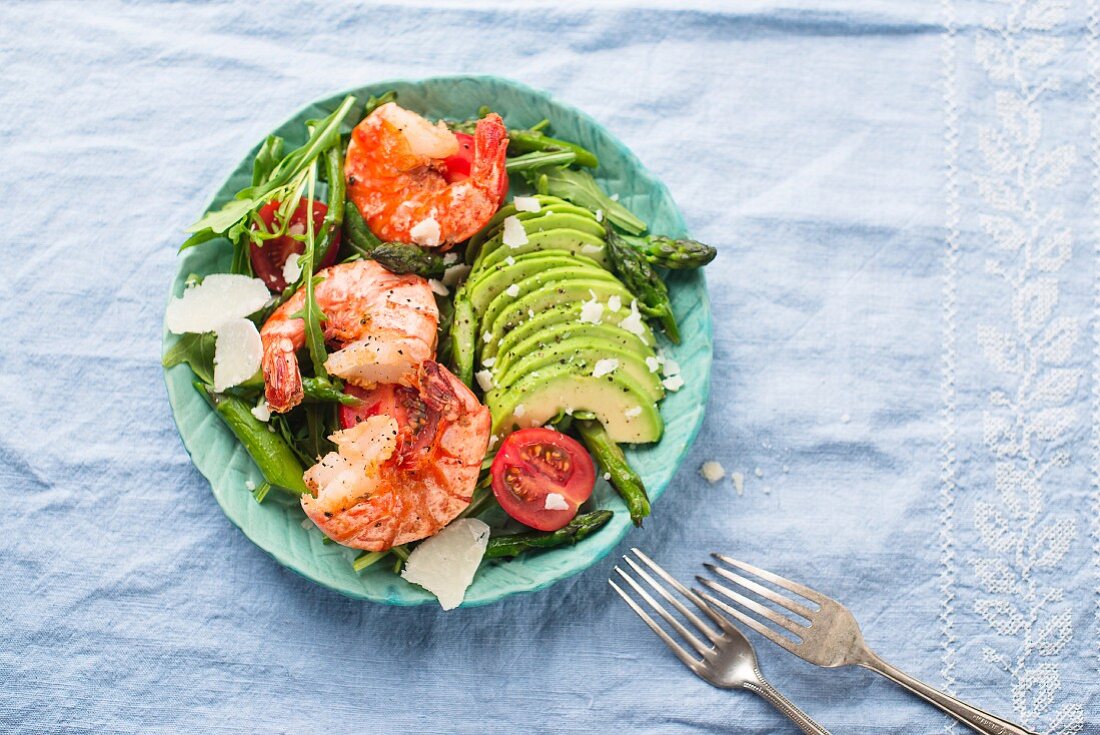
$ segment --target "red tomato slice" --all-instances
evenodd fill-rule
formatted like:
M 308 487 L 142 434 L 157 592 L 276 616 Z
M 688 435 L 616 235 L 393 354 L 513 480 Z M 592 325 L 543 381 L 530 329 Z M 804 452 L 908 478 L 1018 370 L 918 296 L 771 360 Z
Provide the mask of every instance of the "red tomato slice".
M 595 481 L 595 469 L 591 457 L 582 445 L 567 435 L 546 428 L 528 428 L 514 432 L 505 439 L 491 466 L 492 486 L 495 496 L 502 507 L 513 519 L 538 530 L 553 531 L 562 528 L 574 518 L 579 507 L 591 496 Z M 564 504 L 565 508 L 547 508 L 547 497 L 555 493 L 561 498 L 551 498 L 549 505 Z
M 288 286 L 283 275 L 283 269 L 288 257 L 299 255 L 304 251 L 305 244 L 289 236 L 266 240 L 262 247 L 252 243 L 250 250 L 250 258 L 255 275 L 263 280 L 272 292 L 280 292 Z M 307 199 L 302 198 L 291 216 L 288 232 L 300 235 L 306 233 L 306 220 L 308 209 Z M 265 206 L 257 213 L 269 231 L 274 228 L 275 215 L 280 203 L 272 201 Z M 341 233 L 337 231 L 319 267 L 327 267 L 335 262 L 340 242 Z M 328 208 L 324 203 L 314 200 L 313 205 L 314 232 L 319 232 Z
M 394 418 L 398 425 L 400 433 L 398 454 L 402 456 L 411 455 L 420 449 L 435 436 L 435 424 L 439 419 L 439 414 L 428 409 L 415 389 L 395 384 L 382 384 L 370 390 L 348 384 L 343 388 L 346 393 L 360 399 L 359 406 L 340 405 L 339 419 L 343 428 L 349 428 L 371 416 L 384 415 Z
M 470 177 L 475 154 L 475 141 L 473 136 L 462 132 L 454 132 L 459 145 L 459 152 L 443 160 L 443 174 L 448 183 L 462 181 Z M 497 195 L 498 203 L 503 202 L 509 187 L 508 178 L 506 172 L 501 178 L 501 182 Z
M 461 132 L 454 133 L 459 145 L 459 151 L 443 161 L 444 168 L 443 174 L 448 183 L 462 181 L 469 178 L 475 154 L 474 136 Z

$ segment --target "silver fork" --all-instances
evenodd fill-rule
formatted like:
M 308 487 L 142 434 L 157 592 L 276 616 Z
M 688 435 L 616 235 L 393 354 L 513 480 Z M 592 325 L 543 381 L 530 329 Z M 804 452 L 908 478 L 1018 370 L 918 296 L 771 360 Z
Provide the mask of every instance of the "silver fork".
M 812 735 L 830 735 L 827 731 L 790 702 L 764 679 L 751 644 L 732 624 L 638 549 L 633 547 L 633 552 L 642 563 L 675 590 L 689 600 L 720 629 L 716 632 L 671 593 L 628 555 L 623 558 L 633 571 L 695 627 L 707 642 L 703 642 L 666 609 L 629 574 L 618 566 L 614 570 L 660 617 L 682 637 L 701 658 L 692 655 L 663 628 L 626 592 L 611 578 L 609 583 L 627 603 L 668 646 L 680 661 L 699 677 L 716 687 L 726 689 L 743 689 L 756 693 L 785 715 L 805 733 Z
M 706 577 L 696 576 L 699 583 L 737 604 L 737 608 L 700 590 L 700 595 L 711 604 L 733 616 L 773 642 L 810 663 L 829 668 L 851 665 L 867 668 L 888 678 L 980 733 L 987 735 L 1037 735 L 1023 727 L 995 716 L 925 684 L 885 662 L 867 646 L 858 624 L 849 610 L 838 602 L 806 586 L 741 561 L 716 553 L 712 557 L 725 565 L 755 576 L 802 597 L 820 607 L 815 610 L 746 577 L 714 564 L 703 564 L 712 573 L 777 605 L 807 621 L 802 623 Z M 740 609 L 745 608 L 777 625 L 798 639 L 794 641 Z

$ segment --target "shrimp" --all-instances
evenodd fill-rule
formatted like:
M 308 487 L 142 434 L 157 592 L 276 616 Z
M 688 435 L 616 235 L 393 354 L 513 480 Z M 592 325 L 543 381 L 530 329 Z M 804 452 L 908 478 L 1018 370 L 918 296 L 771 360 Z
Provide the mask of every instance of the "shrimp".
M 459 379 L 431 359 L 420 366 L 415 387 L 381 385 L 363 400 L 365 405 L 376 405 L 381 412 L 331 436 L 338 448 L 305 472 L 304 480 L 313 493 L 301 496 L 301 504 L 308 517 L 329 537 L 340 544 L 376 552 L 436 534 L 469 505 L 490 436 L 490 412 Z
M 474 138 L 474 157 L 468 178 L 449 184 L 444 160 L 459 152 L 458 140 L 442 121 L 434 126 L 423 118 L 391 102 L 377 108 L 354 129 L 348 147 L 345 166 L 349 197 L 358 208 L 372 231 L 383 240 L 413 243 L 426 247 L 446 247 L 467 239 L 483 227 L 497 210 L 507 190 L 505 159 L 508 142 L 507 131 L 499 115 L 491 113 L 477 122 Z
M 374 261 L 362 260 L 332 266 L 317 272 L 324 279 L 315 286 L 315 297 L 326 318 L 322 323 L 326 342 L 335 343 L 340 349 L 328 356 L 324 366 L 328 372 L 360 387 L 372 388 L 379 383 L 415 384 L 418 365 L 434 356 L 439 316 L 433 294 L 427 282 L 418 276 L 393 274 Z M 296 352 L 304 346 L 306 340 L 304 321 L 294 315 L 304 309 L 305 291 L 300 290 L 271 314 L 260 331 L 263 348 L 262 364 L 267 402 L 275 412 L 285 413 L 302 401 L 303 390 Z

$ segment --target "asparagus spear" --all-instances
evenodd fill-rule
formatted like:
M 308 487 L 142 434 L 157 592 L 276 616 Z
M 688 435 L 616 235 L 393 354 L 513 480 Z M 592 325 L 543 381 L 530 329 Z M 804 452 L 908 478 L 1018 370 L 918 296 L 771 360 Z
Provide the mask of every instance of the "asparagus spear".
M 269 431 L 267 425 L 255 418 L 251 412 L 252 406 L 240 399 L 232 396 L 212 393 L 205 385 L 196 382 L 196 389 L 206 397 L 255 462 L 267 482 L 295 494 L 304 494 L 310 492 L 304 483 L 302 466 L 291 448 L 279 434 Z
M 302 382 L 305 399 L 309 401 L 328 403 L 338 403 L 343 405 L 354 406 L 359 404 L 360 400 L 342 391 L 339 386 L 326 379 L 311 377 L 303 377 Z
M 652 265 L 672 269 L 692 269 L 704 266 L 712 261 L 717 256 L 717 250 L 713 247 L 691 239 L 677 239 L 664 236 L 648 236 L 644 238 L 627 237 L 622 238 L 639 250 Z
M 490 537 L 483 558 L 513 557 L 533 549 L 542 549 L 577 543 L 601 528 L 612 518 L 613 512 L 609 510 L 600 510 L 577 516 L 566 526 L 554 532 L 528 532 Z
M 519 153 L 528 153 L 538 151 L 572 151 L 575 155 L 575 164 L 591 168 L 597 168 L 599 164 L 598 159 L 594 153 L 580 146 L 570 142 L 550 137 L 534 129 L 525 130 L 510 130 L 508 134 L 509 140 L 509 150 Z
M 473 379 L 476 344 L 477 318 L 472 306 L 463 289 L 460 289 L 455 298 L 450 337 L 451 363 L 454 374 L 468 386 L 472 385 Z
M 644 518 L 650 514 L 650 504 L 643 482 L 627 461 L 620 447 L 611 440 L 602 424 L 597 420 L 578 420 L 573 422 L 586 446 L 596 459 L 605 473 L 609 474 L 611 483 L 619 493 L 627 507 L 634 524 L 640 527 Z
M 411 273 L 429 278 L 440 278 L 446 269 L 443 258 L 439 255 L 414 245 L 394 242 L 384 242 L 378 239 L 368 227 L 357 207 L 353 203 L 346 207 L 344 218 L 344 236 L 350 247 L 362 257 L 374 260 L 393 273 L 402 274 Z
M 659 320 L 670 340 L 678 344 L 680 340 L 678 329 L 673 315 L 667 286 L 640 251 L 629 244 L 610 227 L 606 232 L 607 251 L 618 275 L 624 284 L 638 299 L 641 305 L 641 311 L 648 317 Z

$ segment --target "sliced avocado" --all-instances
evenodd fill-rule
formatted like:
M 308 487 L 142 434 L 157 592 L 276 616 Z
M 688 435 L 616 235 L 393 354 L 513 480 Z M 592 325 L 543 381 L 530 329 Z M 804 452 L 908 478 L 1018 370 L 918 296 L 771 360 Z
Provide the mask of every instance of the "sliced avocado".
M 655 403 L 627 375 L 614 373 L 598 378 L 579 373 L 571 366 L 557 366 L 528 374 L 508 388 L 493 389 L 485 395 L 493 419 L 492 432 L 501 437 L 515 429 L 543 425 L 562 411 L 590 411 L 602 422 L 612 440 L 618 443 L 641 443 L 659 441 L 663 428 L 662 419 Z
M 488 338 L 482 337 L 481 351 L 482 359 L 495 355 L 498 347 L 507 333 L 544 311 L 557 305 L 575 303 L 579 311 L 582 302 L 590 300 L 594 297 L 603 304 L 612 296 L 618 296 L 623 303 L 629 303 L 633 296 L 622 284 L 613 278 L 609 280 L 585 278 L 550 282 L 515 300 L 509 300 L 508 305 L 491 320 L 483 318 L 479 328 L 483 335 L 488 332 Z
M 466 289 L 471 302 L 478 313 L 482 313 L 491 301 L 513 284 L 517 284 L 525 278 L 557 268 L 571 268 L 578 274 L 600 273 L 602 270 L 596 262 L 588 258 L 561 251 L 538 251 L 519 256 L 510 263 L 502 261 L 487 271 L 480 272 L 467 281 Z
M 515 288 L 510 292 L 504 288 L 480 313 L 481 324 L 492 325 L 500 314 L 519 300 L 548 284 L 556 282 L 582 280 L 593 282 L 606 282 L 618 285 L 622 285 L 612 273 L 599 268 L 579 268 L 573 265 L 540 270 L 514 283 Z
M 497 352 L 493 367 L 494 374 L 502 376 L 510 372 L 512 364 L 539 350 L 565 342 L 571 342 L 581 336 L 589 342 L 619 350 L 624 350 L 640 356 L 643 361 L 648 357 L 655 357 L 652 346 L 640 337 L 602 319 L 600 324 L 579 321 L 575 318 L 564 321 L 540 318 L 543 325 L 526 332 L 530 321 L 522 327 L 528 336 L 518 342 L 512 339 L 521 329 L 517 329 L 507 335 Z M 554 310 L 550 310 L 539 317 L 551 316 Z
M 605 228 L 597 222 L 594 216 L 589 211 L 582 214 L 552 210 L 544 210 L 536 213 L 524 212 L 514 215 L 519 221 L 528 235 L 538 232 L 556 229 L 571 229 L 588 233 L 601 239 L 605 237 L 606 233 Z M 495 240 L 502 234 L 502 230 L 500 226 L 491 231 L 486 231 L 485 243 Z M 492 247 L 488 246 L 486 252 Z
M 474 266 L 474 270 L 484 270 L 505 259 L 510 256 L 515 257 L 528 252 L 556 249 L 582 255 L 593 259 L 603 267 L 608 267 L 605 244 L 602 238 L 589 233 L 571 229 L 554 229 L 529 234 L 527 242 L 522 245 L 513 247 L 504 245 L 498 236 L 485 242 Z
M 611 374 L 626 375 L 638 387 L 644 390 L 649 399 L 655 402 L 664 398 L 664 389 L 659 374 L 650 371 L 645 362 L 645 357 L 656 357 L 648 347 L 641 352 L 623 349 L 598 341 L 594 334 L 583 334 L 573 338 L 547 344 L 512 362 L 507 370 L 495 372 L 494 381 L 499 388 L 506 388 L 522 380 L 526 375 L 558 365 L 571 366 L 578 374 L 591 375 L 600 361 L 609 360 L 616 362 Z
M 495 233 L 504 219 L 509 216 L 516 216 L 521 220 L 539 216 L 548 212 L 559 212 L 586 216 L 595 221 L 595 217 L 589 209 L 575 205 L 561 198 L 545 195 L 537 195 L 533 197 L 539 201 L 540 207 L 539 212 L 520 212 L 516 210 L 514 202 L 510 202 L 499 209 L 485 226 L 472 237 L 466 252 L 475 251 Z M 469 257 L 466 262 L 473 262 Z
M 581 302 L 574 302 L 556 306 L 539 313 L 534 313 L 530 318 L 506 333 L 502 340 L 483 345 L 482 360 L 513 350 L 516 346 L 527 340 L 536 338 L 543 330 L 549 330 L 558 325 L 573 327 L 580 326 L 588 322 L 580 322 Z M 617 325 L 631 314 L 629 308 L 622 306 L 617 313 L 605 309 L 601 317 L 601 323 L 605 325 Z M 642 325 L 643 333 L 637 336 L 646 344 L 651 346 L 655 345 L 655 339 L 650 329 L 643 321 Z

